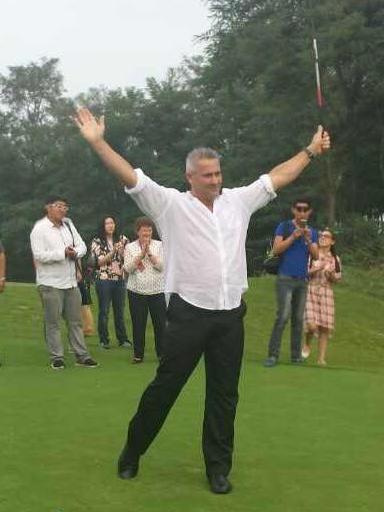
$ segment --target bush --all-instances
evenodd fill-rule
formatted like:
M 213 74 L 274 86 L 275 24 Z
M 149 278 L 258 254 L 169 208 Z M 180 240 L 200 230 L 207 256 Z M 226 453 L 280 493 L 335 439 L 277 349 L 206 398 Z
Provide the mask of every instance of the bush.
M 337 253 L 340 254 L 344 264 L 368 268 L 373 267 L 384 267 L 384 229 L 383 222 L 379 220 L 373 220 L 358 216 L 353 216 L 346 221 L 340 224 L 334 229 L 337 237 Z

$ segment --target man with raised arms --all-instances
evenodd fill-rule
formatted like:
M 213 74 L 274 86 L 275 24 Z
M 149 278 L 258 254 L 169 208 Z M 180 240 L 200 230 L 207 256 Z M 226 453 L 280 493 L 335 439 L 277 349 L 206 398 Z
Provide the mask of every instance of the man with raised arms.
M 189 153 L 186 160 L 186 177 L 191 189 L 184 193 L 158 185 L 140 169 L 135 169 L 111 148 L 104 139 L 104 118 L 97 119 L 86 109 L 78 109 L 75 121 L 81 133 L 111 172 L 125 185 L 125 189 L 142 211 L 153 219 L 163 241 L 165 257 L 165 292 L 170 295 L 163 353 L 155 378 L 143 393 L 136 413 L 129 424 L 127 440 L 118 461 L 118 475 L 125 480 L 137 476 L 140 457 L 144 454 L 158 433 L 178 395 L 202 356 L 204 354 L 206 377 L 206 393 L 202 443 L 208 481 L 212 492 L 222 494 L 230 492 L 232 487 L 228 477 L 232 463 L 235 412 L 238 400 L 238 382 L 242 358 L 244 335 L 243 318 L 247 309 L 241 297 L 247 288 L 245 245 L 247 227 L 252 213 L 265 205 L 276 196 L 276 191 L 295 180 L 314 157 L 330 149 L 330 137 L 320 126 L 308 146 L 249 185 L 231 189 L 224 188 L 219 154 L 210 148 L 198 148 Z

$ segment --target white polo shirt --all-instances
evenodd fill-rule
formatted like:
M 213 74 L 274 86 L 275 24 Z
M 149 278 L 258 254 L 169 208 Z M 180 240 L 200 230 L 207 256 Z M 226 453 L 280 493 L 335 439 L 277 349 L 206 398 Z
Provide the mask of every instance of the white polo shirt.
M 65 289 L 72 288 L 77 286 L 76 270 L 74 260 L 70 259 L 65 256 L 65 248 L 68 246 L 73 246 L 79 258 L 85 255 L 87 250 L 86 246 L 72 222 L 69 218 L 63 219 L 63 224 L 59 227 L 55 226 L 46 216 L 35 223 L 30 235 L 31 245 L 36 271 L 36 284 L 50 286 L 61 289 Z M 71 230 L 67 227 L 66 222 L 70 225 Z
M 248 224 L 252 213 L 264 206 L 271 200 L 276 197 L 270 177 L 265 174 L 248 186 L 230 189 L 223 188 L 221 195 L 215 199 L 212 212 L 189 192 L 181 192 L 177 190 L 160 186 L 143 173 L 141 169 L 136 169 L 137 183 L 134 188 L 125 188 L 126 193 L 133 198 L 141 210 L 153 219 L 163 242 L 165 269 L 165 293 L 178 293 L 184 300 L 193 305 L 207 310 L 229 310 L 240 306 L 242 294 L 248 289 L 245 245 Z

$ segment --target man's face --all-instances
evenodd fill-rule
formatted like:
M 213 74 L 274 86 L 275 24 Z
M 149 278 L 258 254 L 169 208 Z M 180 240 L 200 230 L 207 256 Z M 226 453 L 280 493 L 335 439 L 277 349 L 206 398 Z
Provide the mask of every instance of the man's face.
M 192 171 L 188 171 L 186 175 L 187 179 L 190 184 L 192 194 L 196 197 L 204 201 L 213 202 L 215 198 L 220 195 L 222 186 L 222 176 L 219 159 L 201 159 L 196 162 L 195 167 Z
M 292 212 L 295 220 L 299 225 L 302 221 L 307 222 L 312 212 L 312 210 L 308 204 L 308 203 L 303 202 L 299 202 L 295 204 L 296 205 L 292 208 Z
M 48 218 L 53 222 L 61 223 L 62 219 L 66 216 L 68 210 L 68 206 L 65 202 L 61 201 L 57 201 L 53 203 L 46 205 L 46 209 Z

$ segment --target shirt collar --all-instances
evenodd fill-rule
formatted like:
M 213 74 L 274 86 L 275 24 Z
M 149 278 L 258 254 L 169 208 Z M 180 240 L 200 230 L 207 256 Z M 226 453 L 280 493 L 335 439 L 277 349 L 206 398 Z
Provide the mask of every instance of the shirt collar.
M 55 225 L 48 217 L 49 216 L 44 217 L 46 218 L 46 222 L 51 226 L 49 227 L 58 227 L 58 226 Z M 67 222 L 68 224 L 68 220 L 67 218 L 63 218 L 62 222 L 61 220 L 61 225 L 59 227 L 60 227 L 64 226 Z

